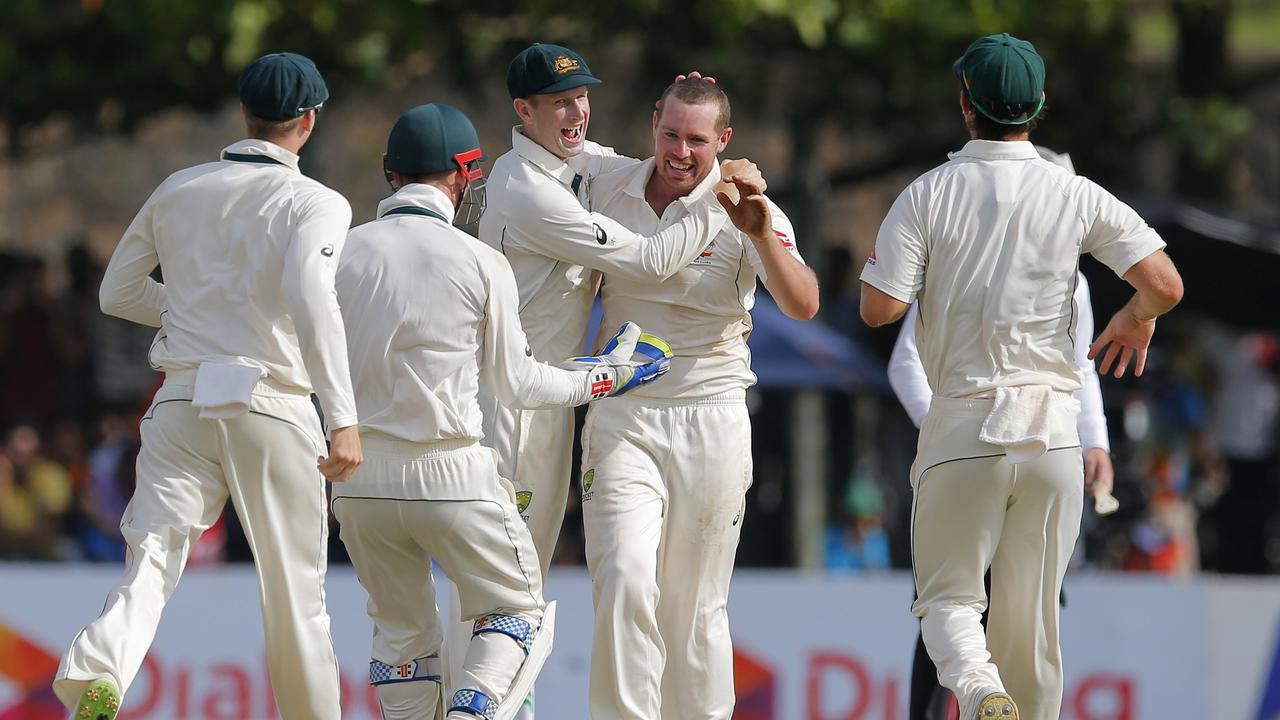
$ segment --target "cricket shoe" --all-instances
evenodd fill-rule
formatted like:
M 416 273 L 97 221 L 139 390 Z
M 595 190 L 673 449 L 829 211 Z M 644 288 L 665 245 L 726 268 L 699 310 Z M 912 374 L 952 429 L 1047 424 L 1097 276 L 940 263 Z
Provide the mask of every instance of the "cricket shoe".
M 1008 694 L 1001 692 L 994 692 L 985 696 L 979 703 L 976 715 L 976 720 L 1018 720 L 1019 715 L 1016 704 Z
M 100 678 L 91 682 L 81 695 L 80 699 L 69 720 L 115 720 L 119 711 L 121 702 L 121 694 L 114 680 L 107 678 Z

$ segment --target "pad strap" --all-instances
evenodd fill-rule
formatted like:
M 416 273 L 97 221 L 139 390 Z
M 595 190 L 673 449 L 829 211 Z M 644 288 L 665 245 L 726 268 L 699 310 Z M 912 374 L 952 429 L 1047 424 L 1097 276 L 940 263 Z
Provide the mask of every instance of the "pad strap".
M 499 633 L 514 639 L 527 653 L 534 636 L 534 628 L 529 622 L 519 617 L 495 613 L 480 617 L 475 622 L 473 628 L 473 637 L 485 633 Z
M 498 708 L 498 703 L 481 691 L 473 689 L 462 689 L 455 692 L 448 713 L 459 711 L 468 713 L 487 720 L 495 718 Z
M 416 659 L 402 665 L 391 665 L 375 660 L 370 661 L 370 684 L 375 686 L 385 684 L 418 681 L 431 681 L 439 683 L 442 681 L 442 667 L 438 653 Z

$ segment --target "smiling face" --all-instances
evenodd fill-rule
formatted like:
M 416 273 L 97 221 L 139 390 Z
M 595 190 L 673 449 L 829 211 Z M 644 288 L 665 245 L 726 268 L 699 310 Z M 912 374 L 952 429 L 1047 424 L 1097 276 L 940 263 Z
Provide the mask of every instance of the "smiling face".
M 561 159 L 577 155 L 583 151 L 590 115 L 590 106 L 587 87 L 583 86 L 555 93 L 514 99 L 514 106 L 522 122 L 525 135 Z
M 719 108 L 713 103 L 688 104 L 673 96 L 665 98 L 661 111 L 655 112 L 653 124 L 655 167 L 654 177 L 677 195 L 687 195 L 709 174 L 716 163 L 717 155 L 725 149 L 733 131 L 728 127 L 719 128 Z

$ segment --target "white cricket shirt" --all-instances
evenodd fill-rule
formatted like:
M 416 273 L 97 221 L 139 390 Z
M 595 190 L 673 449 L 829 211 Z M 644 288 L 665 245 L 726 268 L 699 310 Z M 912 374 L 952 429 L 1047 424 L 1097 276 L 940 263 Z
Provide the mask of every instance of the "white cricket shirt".
M 1093 362 L 1087 356 L 1093 335 L 1094 321 L 1088 284 L 1082 273 L 1078 278 L 1074 299 L 1076 310 L 1071 331 L 1074 350 L 1073 359 L 1082 379 L 1082 386 L 1074 393 L 1081 407 L 1077 422 L 1077 430 L 1084 450 L 1100 448 L 1109 452 L 1110 446 L 1098 376 Z M 917 305 L 913 302 L 906 314 L 888 364 L 888 377 L 894 392 L 915 425 L 920 426 L 931 405 L 932 392 L 922 365 L 916 343 Z
M 757 277 L 766 281 L 766 271 L 750 238 L 729 223 L 707 233 L 701 254 L 666 280 L 639 279 L 606 271 L 602 288 L 604 312 L 602 328 L 613 329 L 628 319 L 669 342 L 675 355 L 662 381 L 642 386 L 629 394 L 632 398 L 693 399 L 745 388 L 755 383 L 747 344 Z M 718 164 L 689 195 L 672 202 L 659 217 L 645 199 L 645 187 L 656 166 L 652 157 L 641 164 L 596 177 L 590 199 L 591 207 L 639 233 L 652 234 L 679 223 L 708 201 L 718 203 L 711 188 L 721 180 Z M 795 259 L 803 261 L 795 246 L 793 228 L 781 209 L 769 202 L 774 232 Z
M 357 417 L 348 371 L 345 335 L 333 284 L 337 264 L 351 220 L 350 206 L 340 194 L 299 173 L 298 156 L 273 143 L 249 138 L 224 148 L 221 160 L 178 171 L 166 179 L 144 204 L 113 253 L 102 283 L 100 298 L 103 312 L 160 329 L 150 354 L 152 366 L 165 372 L 197 369 L 202 362 L 231 362 L 261 367 L 273 381 L 317 394 L 331 429 L 355 425 Z M 157 264 L 162 268 L 164 285 L 148 278 Z
M 1166 245 L 1136 212 L 1093 182 L 1041 158 L 1031 143 L 973 140 L 941 166 L 921 176 L 899 195 L 883 223 L 860 279 L 902 302 L 918 301 L 917 340 L 928 383 L 938 397 L 988 396 L 998 387 L 1045 385 L 1062 392 L 1074 392 L 1081 384 L 1070 331 L 1076 307 L 1073 301 L 1079 256 L 1088 252 L 1119 275 Z
M 699 254 L 705 240 L 729 222 L 715 198 L 694 205 L 682 220 L 654 234 L 638 233 L 603 215 L 587 211 L 580 200 L 593 194 L 593 178 L 603 171 L 638 164 L 637 160 L 616 155 L 612 150 L 588 141 L 584 152 L 567 163 L 525 136 L 517 126 L 512 132 L 513 148 L 495 162 L 486 187 L 488 208 L 480 223 L 480 239 L 506 255 L 520 291 L 520 316 L 536 358 L 552 363 L 581 354 L 596 283 L 594 270 L 631 278 L 660 280 L 669 277 Z
M 337 274 L 337 291 L 347 329 L 351 368 L 362 429 L 413 442 L 483 438 L 477 393 L 480 376 L 505 406 L 521 408 L 574 405 L 588 400 L 584 373 L 561 370 L 532 360 L 519 322 L 515 281 L 503 256 L 449 223 L 455 211 L 446 194 L 427 184 L 410 184 L 378 204 L 378 219 L 350 230 Z

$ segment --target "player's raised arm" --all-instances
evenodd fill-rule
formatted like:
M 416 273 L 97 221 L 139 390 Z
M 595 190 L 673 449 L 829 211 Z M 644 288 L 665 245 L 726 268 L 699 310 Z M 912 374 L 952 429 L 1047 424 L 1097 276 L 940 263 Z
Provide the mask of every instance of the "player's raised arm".
M 584 266 L 629 279 L 659 281 L 665 280 L 690 263 L 705 248 L 706 238 L 712 237 L 728 223 L 728 218 L 711 191 L 690 202 L 690 212 L 677 222 L 652 235 L 642 235 L 599 213 L 589 211 L 576 202 L 566 202 L 566 197 L 530 191 L 511 193 L 509 216 L 531 220 L 508 226 L 509 238 L 534 252 L 566 262 Z M 722 171 L 764 185 L 757 167 L 748 160 L 725 161 Z
M 756 257 L 760 262 L 759 273 L 767 289 L 785 315 L 797 320 L 810 320 L 817 314 L 819 303 L 818 283 L 815 273 L 799 259 L 790 223 L 776 206 L 767 199 L 760 185 L 746 178 L 730 175 L 725 181 L 733 186 L 734 193 L 720 192 L 716 195 L 735 226 L 749 238 Z

